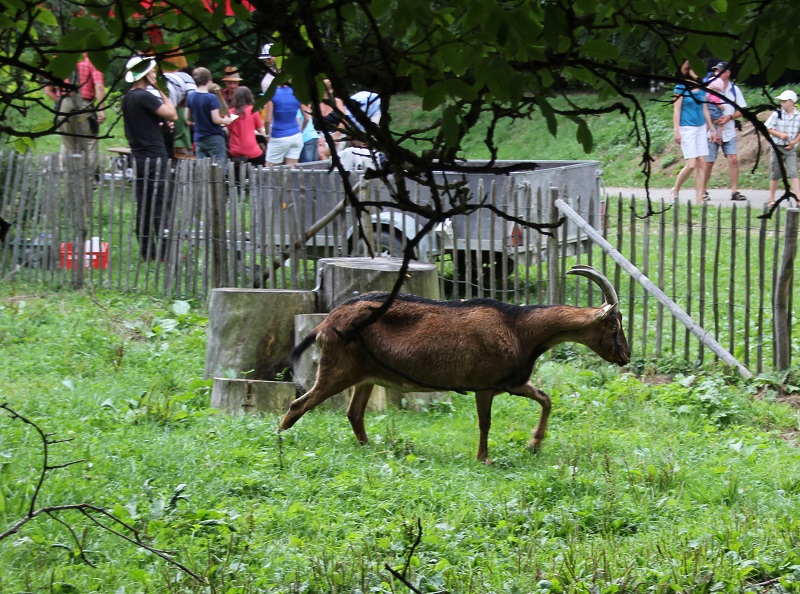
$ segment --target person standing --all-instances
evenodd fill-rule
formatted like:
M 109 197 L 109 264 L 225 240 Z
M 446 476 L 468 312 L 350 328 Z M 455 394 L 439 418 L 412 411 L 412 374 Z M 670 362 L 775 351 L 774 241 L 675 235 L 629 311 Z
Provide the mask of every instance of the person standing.
M 265 153 L 258 144 L 256 134 L 265 136 L 266 134 L 263 121 L 258 111 L 253 111 L 254 98 L 249 88 L 241 85 L 235 93 L 231 107 L 233 113 L 238 116 L 228 127 L 230 154 L 232 158 L 241 158 L 256 166 L 265 164 Z
M 320 137 L 318 131 L 314 128 L 313 119 L 310 113 L 307 113 L 307 119 L 302 130 L 303 149 L 299 158 L 299 163 L 305 163 L 319 161 L 319 141 Z M 297 116 L 299 126 L 303 119 L 299 109 Z
M 268 141 L 266 158 L 268 165 L 278 165 L 285 164 L 294 168 L 298 161 L 303 148 L 302 130 L 308 121 L 308 109 L 300 103 L 294 94 L 293 89 L 287 84 L 282 84 L 275 91 L 273 98 L 266 104 L 265 115 Z M 299 124 L 297 115 L 299 109 L 302 113 L 302 125 Z
M 739 168 L 736 126 L 735 120 L 742 117 L 741 108 L 747 107 L 746 101 L 741 91 L 730 78 L 731 73 L 728 62 L 721 61 L 712 68 L 712 76 L 722 82 L 722 89 L 720 93 L 725 99 L 720 105 L 723 116 L 716 121 L 720 131 L 717 142 L 712 142 L 709 136 L 708 153 L 706 160 L 703 193 L 704 200 L 708 199 L 708 182 L 717 157 L 720 145 L 728 162 L 731 193 L 731 200 L 738 201 L 743 201 L 747 198 L 738 191 Z
M 331 158 L 331 148 L 328 144 L 328 137 L 333 141 L 336 150 L 341 150 L 345 148 L 345 143 L 342 139 L 344 127 L 343 122 L 343 117 L 349 117 L 349 112 L 340 98 L 336 96 L 330 80 L 324 78 L 323 83 L 325 90 L 322 100 L 318 105 L 320 116 L 313 124 L 320 137 L 318 144 L 318 157 L 323 160 Z
M 703 200 L 705 161 L 708 150 L 707 134 L 710 134 L 711 141 L 716 143 L 717 137 L 712 125 L 706 102 L 706 94 L 701 86 L 687 59 L 681 66 L 680 75 L 687 82 L 677 84 L 674 93 L 673 116 L 674 140 L 680 146 L 686 163 L 677 176 L 676 182 L 670 193 L 670 200 L 677 201 L 682 184 L 694 173 L 695 179 L 696 201 L 701 204 Z
M 272 82 L 276 78 L 277 72 L 276 59 L 271 54 L 271 48 L 272 44 L 266 44 L 262 47 L 259 59 L 263 61 L 267 70 L 260 84 L 262 94 L 266 94 L 267 91 Z
M 784 164 L 787 176 L 790 180 L 792 190 L 796 199 L 800 198 L 800 183 L 798 179 L 798 169 L 796 148 L 800 137 L 800 112 L 796 109 L 797 95 L 793 90 L 785 90 L 775 98 L 780 101 L 780 109 L 772 113 L 764 124 L 772 137 L 776 147 L 772 147 L 770 161 L 769 206 L 774 206 L 778 183 L 783 177 L 780 162 Z
M 162 77 L 166 83 L 167 94 L 178 112 L 178 119 L 172 127 L 162 126 L 162 131 L 164 135 L 168 153 L 175 158 L 185 158 L 193 155 L 191 131 L 185 121 L 184 115 L 186 98 L 196 90 L 197 86 L 190 73 L 182 71 L 175 72 L 163 72 Z M 155 96 L 160 98 L 159 90 L 149 85 L 148 91 Z
M 195 153 L 197 158 L 212 158 L 221 163 L 225 163 L 227 155 L 227 140 L 224 126 L 229 124 L 234 120 L 228 115 L 220 115 L 221 103 L 216 94 L 209 91 L 212 81 L 210 71 L 202 66 L 193 70 L 192 75 L 197 85 L 196 91 L 187 97 L 185 117 L 187 123 L 194 126 Z
M 381 101 L 380 96 L 376 93 L 368 91 L 359 91 L 349 98 L 364 116 L 365 115 L 372 123 L 379 124 L 381 116 Z M 351 114 L 351 118 L 361 130 L 362 128 L 355 117 Z
M 106 93 L 103 73 L 94 66 L 86 53 L 77 64 L 72 76 L 66 80 L 64 86 L 47 85 L 44 89 L 45 94 L 55 102 L 61 135 L 63 152 L 67 155 L 83 153 L 87 159 L 88 169 L 94 177 L 98 174 L 99 156 L 99 149 L 98 145 L 99 127 L 105 119 L 103 103 Z
M 169 159 L 161 127 L 162 121 L 175 122 L 178 118 L 177 109 L 157 84 L 154 58 L 134 55 L 126 64 L 125 80 L 133 85 L 122 98 L 122 109 L 125 133 L 133 156 L 136 174 L 136 200 L 137 204 L 136 225 L 140 257 L 146 261 L 165 256 L 165 244 L 156 245 L 156 239 L 162 235 L 162 219 L 164 215 L 164 192 Z M 149 85 L 158 90 L 158 98 L 147 89 Z
M 222 95 L 225 101 L 226 105 L 230 106 L 232 104 L 235 92 L 239 88 L 239 84 L 242 79 L 238 71 L 238 68 L 234 66 L 227 66 L 224 71 L 224 75 L 221 79 L 225 86 L 222 90 Z

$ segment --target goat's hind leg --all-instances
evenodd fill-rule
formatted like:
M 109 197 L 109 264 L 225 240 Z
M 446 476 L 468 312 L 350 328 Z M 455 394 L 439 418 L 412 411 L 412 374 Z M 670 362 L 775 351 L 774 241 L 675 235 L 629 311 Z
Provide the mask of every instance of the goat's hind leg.
M 546 434 L 548 418 L 551 410 L 551 400 L 548 394 L 532 385 L 529 381 L 527 383 L 511 391 L 510 394 L 519 395 L 537 401 L 540 405 L 542 409 L 540 417 L 536 427 L 533 430 L 531 439 L 528 444 L 528 448 L 534 452 L 540 452 L 542 442 Z
M 352 395 L 347 412 L 347 416 L 354 433 L 361 444 L 366 444 L 369 440 L 365 430 L 364 421 L 365 411 L 374 386 L 372 383 L 365 383 L 354 386 Z
M 487 464 L 493 464 L 488 455 L 488 435 L 491 424 L 491 409 L 493 400 L 495 393 L 491 391 L 482 391 L 475 393 L 477 411 L 480 434 L 479 443 L 476 459 Z

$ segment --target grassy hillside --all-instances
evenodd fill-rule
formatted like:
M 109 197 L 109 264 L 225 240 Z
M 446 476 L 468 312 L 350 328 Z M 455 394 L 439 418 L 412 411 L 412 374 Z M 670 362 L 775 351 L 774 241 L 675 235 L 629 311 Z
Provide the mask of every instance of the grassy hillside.
M 558 160 L 591 159 L 601 161 L 605 173 L 604 180 L 607 186 L 643 186 L 644 176 L 641 171 L 642 149 L 636 146 L 632 123 L 625 115 L 609 114 L 591 118 L 589 125 L 594 137 L 594 149 L 587 155 L 576 138 L 576 125 L 563 117 L 559 122 L 557 139 L 551 135 L 543 118 L 535 116 L 530 120 L 501 125 L 497 131 L 497 142 L 500 147 L 499 157 L 503 159 Z M 654 157 L 652 187 L 669 188 L 683 163 L 679 148 L 672 140 L 672 115 L 671 92 L 659 94 L 644 93 L 639 96 L 644 105 L 652 143 L 652 153 Z M 741 165 L 740 184 L 743 188 L 767 188 L 768 158 L 763 158 L 755 174 L 750 172 L 756 159 L 757 143 L 751 126 L 747 123 L 739 136 Z M 392 115 L 397 126 L 402 129 L 430 122 L 433 116 L 421 110 L 418 99 L 408 95 L 395 98 L 392 104 Z M 122 120 L 118 107 L 107 111 L 108 121 L 100 128 L 107 137 L 101 140 L 101 153 L 112 147 L 126 145 Z M 489 154 L 484 144 L 486 126 L 479 126 L 464 144 L 464 155 L 469 158 L 488 158 Z M 712 178 L 711 187 L 727 187 L 727 164 L 720 159 Z M 37 140 L 35 151 L 43 153 L 57 151 L 59 147 L 59 137 L 53 136 Z M 595 96 L 586 94 L 570 96 L 570 101 L 582 108 L 595 105 Z M 751 92 L 745 91 L 749 104 L 764 100 Z M 556 101 L 556 107 L 568 109 L 567 100 Z M 30 116 L 41 121 L 49 116 L 44 113 Z
M 587 155 L 576 138 L 577 125 L 564 118 L 560 119 L 557 139 L 551 135 L 543 118 L 534 116 L 531 120 L 502 125 L 498 129 L 496 138 L 501 159 L 563 160 L 588 159 L 601 161 L 605 173 L 604 179 L 606 186 L 643 186 L 645 178 L 641 170 L 643 150 L 635 145 L 634 125 L 625 115 L 609 114 L 590 119 L 589 125 L 594 137 L 594 149 Z M 679 147 L 672 140 L 672 114 L 671 91 L 658 94 L 643 93 L 639 95 L 644 107 L 652 143 L 651 151 L 654 157 L 652 187 L 670 188 L 683 162 Z M 768 158 L 763 157 L 756 173 L 751 173 L 757 149 L 757 142 L 751 125 L 747 124 L 739 135 L 740 155 L 740 185 L 744 188 L 767 188 Z M 430 120 L 430 115 L 417 108 L 415 99 L 404 97 L 393 103 L 393 116 L 401 127 L 417 125 Z M 488 158 L 489 153 L 484 144 L 485 126 L 476 130 L 464 145 L 465 155 L 470 158 Z M 728 187 L 727 165 L 722 158 L 715 168 L 711 183 L 711 187 Z M 574 95 L 569 99 L 579 107 L 589 107 L 595 104 L 594 95 Z M 752 92 L 744 91 L 750 104 L 763 100 Z M 568 105 L 565 99 L 555 103 L 558 108 L 568 109 Z

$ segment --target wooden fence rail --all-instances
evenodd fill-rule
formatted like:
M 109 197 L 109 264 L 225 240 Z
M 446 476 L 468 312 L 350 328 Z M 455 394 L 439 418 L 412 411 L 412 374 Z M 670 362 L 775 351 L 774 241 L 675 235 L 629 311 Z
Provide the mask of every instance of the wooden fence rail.
M 174 296 L 206 298 L 214 286 L 312 289 L 316 284 L 316 261 L 321 257 L 364 254 L 354 212 L 345 204 L 341 178 L 326 171 L 260 169 L 228 163 L 227 174 L 220 165 L 188 162 L 174 167 L 166 182 L 169 207 L 160 232 L 166 247 L 157 259 L 145 261 L 138 257 L 133 174 L 122 159 L 104 163 L 104 175 L 94 187 L 80 157 L 63 161 L 56 155 L 38 157 L 0 152 L 0 214 L 13 225 L 0 253 L 0 279 L 41 283 L 48 286 L 93 287 Z M 768 219 L 750 206 L 719 207 L 656 203 L 656 215 L 644 218 L 645 202 L 621 196 L 606 197 L 602 203 L 594 186 L 532 177 L 480 180 L 473 193 L 515 217 L 534 222 L 557 221 L 556 199 L 562 199 L 712 337 L 754 373 L 786 367 L 798 301 L 794 299 L 793 258 L 795 231 L 784 230 L 785 210 Z M 573 224 L 559 228 L 552 238 L 500 219 L 488 211 L 454 217 L 421 244 L 417 257 L 437 262 L 442 295 L 450 298 L 484 296 L 517 303 L 561 302 L 597 305 L 601 297 L 586 280 L 565 277 L 566 268 L 578 262 L 599 268 L 616 285 L 632 350 L 641 361 L 657 362 L 667 358 L 693 363 L 716 358 L 677 318 Z M 376 252 L 398 256 L 424 220 L 393 209 L 372 209 L 361 222 Z M 386 190 L 377 180 L 363 181 L 353 173 L 362 200 L 387 200 Z M 423 187 L 413 187 L 411 199 L 423 203 L 430 198 Z M 775 329 L 783 329 L 779 362 Z

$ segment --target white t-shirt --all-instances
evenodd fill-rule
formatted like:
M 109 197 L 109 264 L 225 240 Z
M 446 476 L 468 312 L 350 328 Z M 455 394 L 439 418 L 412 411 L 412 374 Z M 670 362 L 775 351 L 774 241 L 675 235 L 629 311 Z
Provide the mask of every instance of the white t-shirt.
M 722 93 L 728 100 L 737 104 L 739 108 L 744 108 L 748 106 L 740 88 L 731 81 L 729 81 L 728 88 Z M 722 128 L 722 141 L 727 142 L 731 140 L 736 136 L 736 132 L 734 120 L 730 119 Z M 732 115 L 737 109 L 732 105 L 723 101 L 720 105 L 723 115 Z

